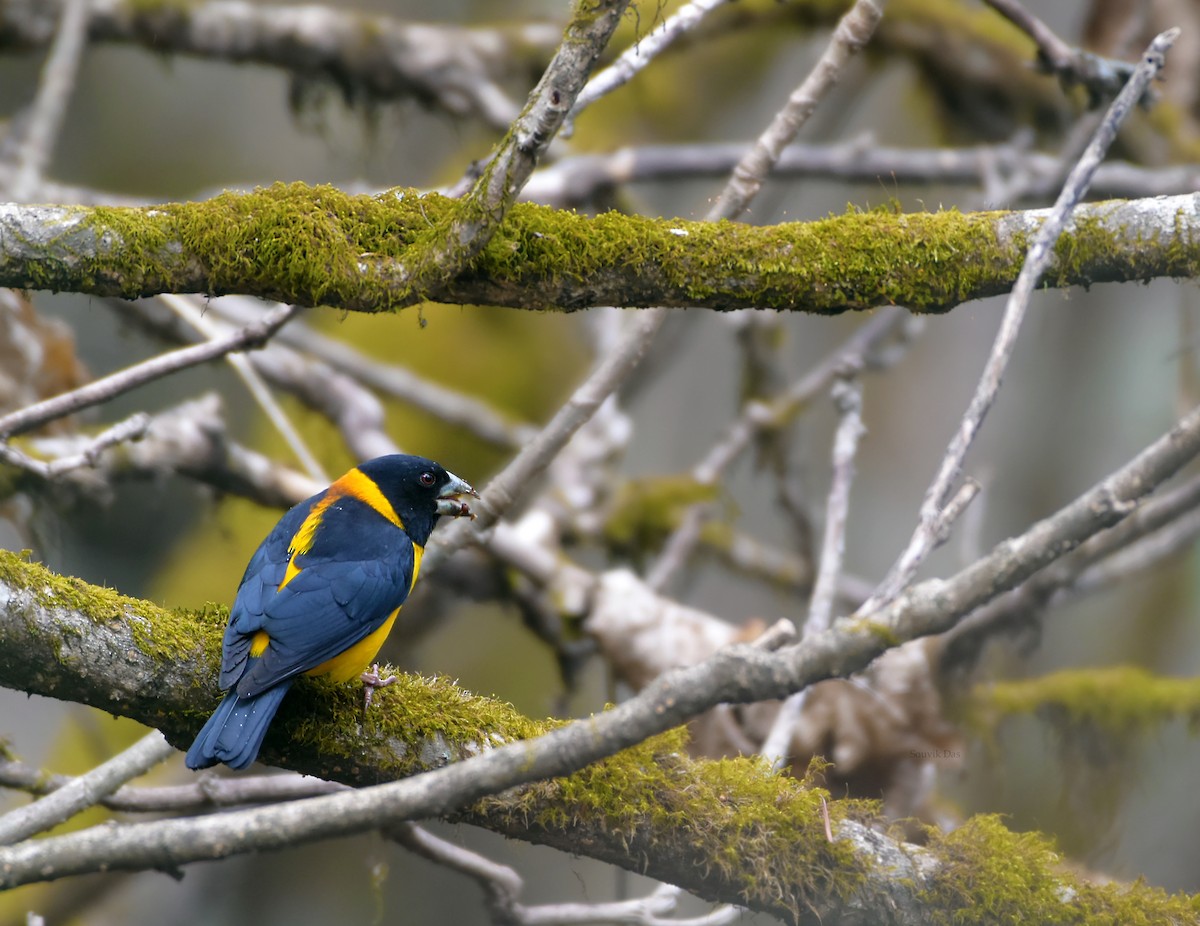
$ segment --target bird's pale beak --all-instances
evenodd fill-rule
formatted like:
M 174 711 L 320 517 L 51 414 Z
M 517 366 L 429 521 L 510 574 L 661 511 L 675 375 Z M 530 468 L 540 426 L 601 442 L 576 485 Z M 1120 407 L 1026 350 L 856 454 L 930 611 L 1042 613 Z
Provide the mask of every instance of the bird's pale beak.
M 449 480 L 437 497 L 437 514 L 453 517 L 467 517 L 474 519 L 475 515 L 471 510 L 464 496 L 479 498 L 478 494 L 469 483 L 451 473 L 447 473 Z

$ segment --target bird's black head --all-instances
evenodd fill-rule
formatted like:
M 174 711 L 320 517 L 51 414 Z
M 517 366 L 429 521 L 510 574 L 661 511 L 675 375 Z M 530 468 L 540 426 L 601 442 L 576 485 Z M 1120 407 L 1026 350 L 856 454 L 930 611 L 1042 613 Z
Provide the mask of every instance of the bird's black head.
M 375 458 L 360 465 L 356 469 L 371 479 L 390 503 L 413 541 L 424 546 L 440 515 L 474 517 L 465 497 L 478 497 L 478 493 L 466 482 L 448 471 L 434 461 L 411 455 L 394 454 Z

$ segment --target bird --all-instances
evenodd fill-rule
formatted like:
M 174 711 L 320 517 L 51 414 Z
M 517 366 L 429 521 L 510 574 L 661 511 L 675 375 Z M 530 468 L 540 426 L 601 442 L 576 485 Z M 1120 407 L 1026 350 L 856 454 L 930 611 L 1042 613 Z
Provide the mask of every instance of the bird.
M 241 579 L 224 634 L 218 685 L 227 694 L 196 737 L 184 760 L 189 769 L 200 769 L 223 763 L 233 769 L 244 769 L 256 759 L 267 730 L 290 686 L 299 675 L 325 676 L 342 683 L 361 677 L 368 691 L 389 681 L 379 679 L 377 671 L 367 672 L 418 577 L 424 547 L 440 516 L 475 518 L 466 497 L 479 498 L 472 486 L 431 460 L 407 454 L 389 454 L 355 466 L 322 491 L 297 504 L 283 516 L 253 554 Z

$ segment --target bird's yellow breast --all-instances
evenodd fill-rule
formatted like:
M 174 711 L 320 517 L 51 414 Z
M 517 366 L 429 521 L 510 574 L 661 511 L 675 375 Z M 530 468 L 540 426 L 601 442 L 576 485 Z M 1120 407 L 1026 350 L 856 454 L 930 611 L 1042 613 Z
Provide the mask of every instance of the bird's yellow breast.
M 372 664 L 389 633 L 400 610 L 398 606 L 388 616 L 380 627 L 338 655 L 317 666 L 304 674 L 315 676 L 327 675 L 335 682 L 342 683 L 356 679 Z M 410 590 L 415 585 L 419 571 L 424 548 L 418 544 L 412 544 L 414 560 Z
M 334 682 L 343 683 L 357 679 L 372 663 L 389 633 L 399 611 L 399 606 L 391 613 L 380 627 L 346 650 L 305 673 L 311 676 L 329 676 Z

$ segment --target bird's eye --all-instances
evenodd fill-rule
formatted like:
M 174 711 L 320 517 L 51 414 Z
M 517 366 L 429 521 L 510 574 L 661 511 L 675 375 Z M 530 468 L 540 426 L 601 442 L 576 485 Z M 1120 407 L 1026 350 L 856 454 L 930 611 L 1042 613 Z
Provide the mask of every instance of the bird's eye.
M 419 477 L 420 484 L 425 487 L 432 487 L 436 481 L 435 477 L 432 473 L 424 472 Z

